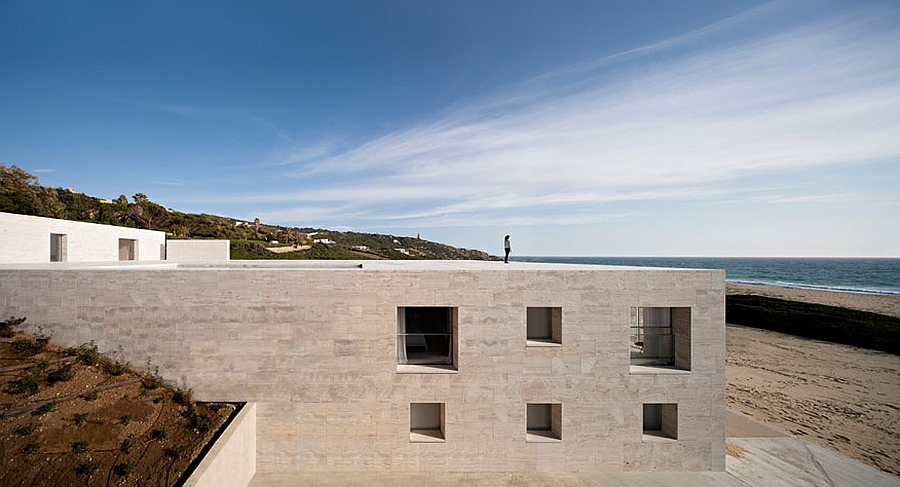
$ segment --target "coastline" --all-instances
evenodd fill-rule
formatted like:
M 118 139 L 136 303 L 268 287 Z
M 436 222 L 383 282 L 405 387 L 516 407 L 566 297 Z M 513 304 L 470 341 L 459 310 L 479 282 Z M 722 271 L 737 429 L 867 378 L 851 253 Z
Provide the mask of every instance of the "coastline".
M 728 407 L 782 430 L 900 477 L 900 367 L 900 356 L 839 344 L 793 336 L 773 331 L 731 324 L 726 325 L 726 401 Z M 881 295 L 755 286 L 726 283 L 726 294 L 750 294 L 801 302 L 842 307 L 900 317 L 900 296 Z
M 750 285 L 726 282 L 726 295 L 743 294 L 756 295 L 780 299 L 832 306 L 847 308 L 862 311 L 866 311 L 900 318 L 900 296 L 892 295 L 856 293 L 836 291 L 813 290 L 792 288 L 784 288 Z

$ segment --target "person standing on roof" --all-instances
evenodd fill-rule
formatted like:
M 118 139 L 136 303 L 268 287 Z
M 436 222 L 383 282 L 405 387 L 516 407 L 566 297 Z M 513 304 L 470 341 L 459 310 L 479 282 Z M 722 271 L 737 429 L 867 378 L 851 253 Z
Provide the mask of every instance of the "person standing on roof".
M 505 254 L 504 263 L 508 263 L 508 260 L 511 249 L 510 235 L 506 235 L 504 241 L 504 248 Z

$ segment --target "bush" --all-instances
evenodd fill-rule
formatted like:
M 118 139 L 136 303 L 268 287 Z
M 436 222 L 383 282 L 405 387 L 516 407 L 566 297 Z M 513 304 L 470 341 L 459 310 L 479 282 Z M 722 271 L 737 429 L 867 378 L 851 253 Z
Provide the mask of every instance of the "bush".
M 7 338 L 13 337 L 15 333 L 14 328 L 22 324 L 27 319 L 24 317 L 19 318 L 11 317 L 4 321 L 0 321 L 0 337 Z
M 78 427 L 83 426 L 87 421 L 88 413 L 77 413 L 72 416 L 71 420 L 74 425 Z
M 54 400 L 49 402 L 42 405 L 32 412 L 32 416 L 41 416 L 48 413 L 53 411 L 55 408 L 57 403 Z
M 74 472 L 79 475 L 91 475 L 97 470 L 99 466 L 97 462 L 89 461 L 78 464 L 74 469 Z
M 766 329 L 798 336 L 844 344 L 900 355 L 900 318 L 837 307 L 797 302 L 752 295 L 731 295 L 726 297 L 726 322 L 734 324 Z
M 79 454 L 81 453 L 85 453 L 87 450 L 88 443 L 85 441 L 79 441 L 71 444 L 73 453 Z
M 33 433 L 36 429 L 36 425 L 30 422 L 26 425 L 19 426 L 15 430 L 15 434 L 21 436 L 27 436 Z
M 66 382 L 70 380 L 74 377 L 73 364 L 69 363 L 70 364 L 61 364 L 55 369 L 48 374 L 46 380 L 48 384 L 52 385 L 59 382 Z
M 32 356 L 42 352 L 45 350 L 47 342 L 33 340 L 26 337 L 19 337 L 13 341 L 12 345 L 16 352 L 26 356 Z

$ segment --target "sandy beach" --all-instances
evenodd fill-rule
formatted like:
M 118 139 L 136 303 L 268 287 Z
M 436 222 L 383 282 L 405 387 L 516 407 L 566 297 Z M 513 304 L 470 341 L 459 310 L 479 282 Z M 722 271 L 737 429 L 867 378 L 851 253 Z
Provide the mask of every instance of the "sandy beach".
M 842 345 L 800 338 L 775 332 L 733 325 L 727 325 L 727 406 L 754 418 L 900 477 L 900 356 Z M 728 294 L 756 294 L 785 299 L 837 306 L 900 316 L 900 297 L 743 286 L 728 283 Z

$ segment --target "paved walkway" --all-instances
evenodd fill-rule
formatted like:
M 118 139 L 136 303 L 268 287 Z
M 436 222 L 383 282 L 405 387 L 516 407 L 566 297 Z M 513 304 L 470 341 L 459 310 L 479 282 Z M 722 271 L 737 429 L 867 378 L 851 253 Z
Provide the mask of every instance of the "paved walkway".
M 636 473 L 614 473 L 586 475 L 526 473 L 379 474 L 373 473 L 329 474 L 256 474 L 249 487 L 453 487 L 460 486 L 483 487 L 830 487 L 900 487 L 900 479 L 821 447 L 782 432 L 739 413 L 729 410 L 726 423 L 727 449 L 725 472 L 684 473 L 680 472 Z

